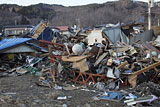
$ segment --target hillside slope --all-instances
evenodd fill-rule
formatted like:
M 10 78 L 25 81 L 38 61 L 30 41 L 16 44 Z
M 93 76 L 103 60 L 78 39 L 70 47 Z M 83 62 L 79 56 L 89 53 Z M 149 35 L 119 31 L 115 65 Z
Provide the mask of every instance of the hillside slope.
M 124 22 L 125 23 L 136 21 L 140 16 L 144 16 L 145 18 L 146 23 L 147 21 L 147 3 L 143 2 L 133 2 L 129 0 L 119 0 L 121 1 L 111 2 L 107 2 L 103 4 L 92 4 L 80 6 L 75 6 L 67 7 L 60 5 L 39 4 L 35 5 L 25 6 L 12 5 L 4 4 L 0 5 L 0 26 L 18 24 L 31 24 L 36 25 L 41 20 L 49 20 L 50 24 L 53 25 L 67 25 L 71 26 L 71 25 L 80 23 L 83 26 L 93 26 L 101 24 L 112 23 Z M 160 16 L 159 12 L 160 8 L 160 7 L 156 6 L 151 10 L 157 14 L 152 14 L 152 24 L 157 24 L 157 21 Z

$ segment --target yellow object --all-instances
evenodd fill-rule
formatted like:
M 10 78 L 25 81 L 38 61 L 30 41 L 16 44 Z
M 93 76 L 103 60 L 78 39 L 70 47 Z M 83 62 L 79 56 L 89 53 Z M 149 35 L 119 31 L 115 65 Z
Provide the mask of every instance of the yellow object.
M 9 54 L 7 55 L 9 60 L 13 60 L 14 58 L 14 54 Z

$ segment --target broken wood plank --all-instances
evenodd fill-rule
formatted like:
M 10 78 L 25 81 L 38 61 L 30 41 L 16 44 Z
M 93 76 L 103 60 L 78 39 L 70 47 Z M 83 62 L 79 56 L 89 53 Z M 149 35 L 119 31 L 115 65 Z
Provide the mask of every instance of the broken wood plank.
M 138 71 L 133 74 L 134 75 L 138 75 L 142 73 L 155 67 L 159 65 L 160 65 L 160 62 L 156 62 L 158 63 L 155 63 L 151 65 L 149 65 L 149 66 Z
M 128 76 L 128 80 L 132 87 L 135 88 L 137 79 L 137 75 L 138 75 L 144 72 L 154 68 L 160 65 L 160 62 L 156 62 L 158 63 L 155 63 L 151 65 L 149 65 L 149 66 L 142 69 L 134 73 L 130 76 Z
M 106 52 L 107 53 L 103 53 L 98 59 L 95 63 L 94 66 L 98 65 L 106 56 L 108 53 Z
M 124 52 L 129 50 L 129 46 L 128 45 L 124 47 L 120 47 L 113 49 L 117 52 Z
M 70 52 L 67 44 L 65 44 L 66 49 L 69 55 L 70 55 Z
M 119 70 L 128 64 L 128 61 L 126 61 L 124 62 L 117 67 L 118 71 Z
M 68 62 L 76 62 L 86 58 L 90 56 L 69 56 L 71 57 L 66 56 L 62 56 L 62 60 Z
M 101 51 L 102 47 L 100 47 L 96 58 L 97 60 L 99 56 Z

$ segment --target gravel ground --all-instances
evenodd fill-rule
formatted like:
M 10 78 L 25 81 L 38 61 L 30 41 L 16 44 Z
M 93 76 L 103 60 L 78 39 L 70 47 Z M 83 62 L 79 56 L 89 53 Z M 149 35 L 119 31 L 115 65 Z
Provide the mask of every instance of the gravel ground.
M 126 106 L 122 103 L 120 102 L 115 102 L 103 100 L 95 101 L 92 97 L 98 94 L 98 93 L 93 92 L 89 91 L 84 91 L 79 89 L 77 90 L 68 91 L 64 90 L 57 90 L 45 87 L 41 87 L 36 85 L 35 82 L 37 82 L 39 78 L 35 76 L 27 74 L 22 76 L 8 77 L 0 77 L 0 106 L 3 107 L 66 107 L 65 104 L 68 107 L 111 107 L 122 107 Z M 61 96 L 73 96 L 70 98 L 65 99 L 67 100 L 56 100 L 58 99 L 56 98 Z

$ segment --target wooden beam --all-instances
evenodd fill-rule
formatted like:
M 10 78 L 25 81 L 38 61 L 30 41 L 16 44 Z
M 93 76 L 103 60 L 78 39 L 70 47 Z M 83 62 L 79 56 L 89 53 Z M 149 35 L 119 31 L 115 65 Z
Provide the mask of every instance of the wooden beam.
M 119 70 L 128 64 L 128 61 L 126 61 L 124 62 L 117 67 L 118 69 Z
M 128 76 L 128 80 L 132 87 L 135 88 L 137 79 L 137 75 L 138 75 L 144 72 L 154 68 L 160 65 L 160 61 L 158 62 L 153 64 L 148 66 L 149 67 L 146 67 L 134 73 L 130 76 Z

